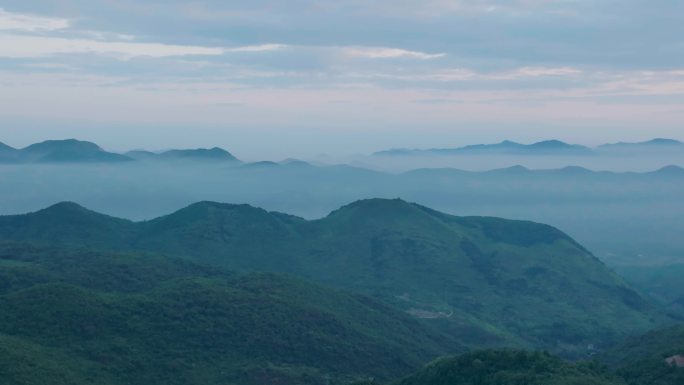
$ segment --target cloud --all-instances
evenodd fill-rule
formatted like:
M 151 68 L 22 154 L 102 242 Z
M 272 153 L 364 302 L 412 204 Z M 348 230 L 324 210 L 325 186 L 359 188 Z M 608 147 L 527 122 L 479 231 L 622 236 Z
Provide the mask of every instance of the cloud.
M 62 54 L 94 54 L 111 55 L 121 59 L 129 59 L 135 57 L 170 57 L 196 55 L 204 55 L 215 56 L 230 53 L 271 51 L 283 48 L 285 46 L 274 44 L 235 47 L 231 48 L 195 46 L 153 43 L 105 41 L 86 39 L 78 39 L 55 37 L 32 36 L 12 34 L 0 34 L 0 57 L 13 58 L 31 58 Z
M 524 67 L 511 71 L 498 74 L 494 74 L 487 76 L 491 79 L 510 80 L 515 79 L 526 78 L 549 77 L 558 77 L 578 75 L 582 74 L 583 71 L 572 67 L 565 66 L 563 67 Z
M 68 28 L 70 24 L 69 20 L 61 18 L 57 18 L 45 17 L 21 14 L 8 12 L 1 8 L 0 9 L 0 30 L 26 31 L 31 32 L 60 30 Z
M 438 59 L 447 55 L 444 53 L 431 54 L 423 52 L 406 50 L 397 48 L 375 47 L 352 47 L 342 49 L 345 55 L 373 59 L 407 58 L 425 60 Z
M 113 56 L 119 59 L 129 59 L 135 57 L 151 57 L 155 58 L 200 55 L 205 56 L 217 56 L 230 53 L 264 52 L 284 49 L 287 45 L 277 44 L 261 44 L 232 47 L 225 47 L 169 44 L 152 42 L 137 42 L 135 36 L 128 34 L 113 33 L 104 31 L 74 29 L 69 19 L 38 16 L 8 12 L 0 7 L 0 57 L 9 58 L 32 58 L 63 54 L 96 54 Z M 45 35 L 46 32 L 58 32 L 60 35 L 51 34 Z
M 473 69 L 464 68 L 440 69 L 423 72 L 411 71 L 407 73 L 403 72 L 359 72 L 351 74 L 354 78 L 373 78 L 394 80 L 412 82 L 421 82 L 444 83 L 474 81 L 507 81 L 555 77 L 559 78 L 579 75 L 583 74 L 583 71 L 570 67 L 524 67 L 511 70 L 494 72 L 479 72 Z
M 257 52 L 276 51 L 290 47 L 288 45 L 280 44 L 262 44 L 260 45 L 254 45 L 246 46 L 231 48 L 224 49 L 224 52 L 232 52 L 236 53 L 245 52 Z

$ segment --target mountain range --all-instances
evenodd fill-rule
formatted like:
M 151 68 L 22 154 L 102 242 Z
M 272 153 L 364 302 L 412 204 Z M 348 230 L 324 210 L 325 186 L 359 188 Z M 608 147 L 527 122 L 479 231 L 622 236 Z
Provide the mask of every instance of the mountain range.
M 537 223 L 482 217 L 456 217 L 398 199 L 373 199 L 354 202 L 339 209 L 322 219 L 310 221 L 294 216 L 243 205 L 200 202 L 163 217 L 143 222 L 133 222 L 96 213 L 73 203 L 62 203 L 31 214 L 0 217 L 0 240 L 38 243 L 54 246 L 77 246 L 124 252 L 159 253 L 240 272 L 261 271 L 288 273 L 323 284 L 371 296 L 402 310 L 458 339 L 465 346 L 502 346 L 539 347 L 570 356 L 584 356 L 587 345 L 607 346 L 627 335 L 650 329 L 668 320 L 661 312 L 633 290 L 581 245 L 557 229 Z
M 90 163 L 119 162 L 135 160 L 156 161 L 183 160 L 231 162 L 240 162 L 237 158 L 227 151 L 217 147 L 206 149 L 172 150 L 161 152 L 154 152 L 142 150 L 135 150 L 120 154 L 105 151 L 95 143 L 73 139 L 65 140 L 50 140 L 34 144 L 22 149 L 16 149 L 0 142 L 0 163 Z M 644 142 L 630 143 L 622 142 L 601 145 L 593 148 L 552 139 L 529 144 L 523 144 L 507 140 L 494 144 L 478 144 L 455 148 L 411 149 L 394 149 L 375 152 L 373 156 L 387 156 L 396 157 L 422 155 L 450 156 L 455 155 L 505 155 L 532 156 L 536 155 L 555 156 L 618 155 L 638 154 L 646 152 L 670 151 L 681 152 L 684 148 L 684 143 L 671 139 L 658 138 Z
M 238 162 L 237 158 L 228 152 L 217 147 L 210 149 L 172 150 L 159 153 L 144 151 L 132 151 L 125 154 L 119 154 L 105 151 L 95 143 L 73 139 L 65 140 L 50 140 L 34 144 L 22 149 L 16 149 L 0 142 L 0 163 L 18 164 L 23 163 L 116 163 L 137 160 L 154 160 L 161 161 L 176 160 L 213 161 Z
M 241 163 L 237 162 L 200 162 L 160 160 L 90 164 L 55 164 L 6 165 L 0 168 L 0 214 L 33 211 L 59 201 L 75 201 L 101 212 L 137 220 L 153 218 L 199 201 L 242 202 L 272 210 L 290 213 L 307 218 L 320 218 L 343 204 L 367 197 L 399 197 L 450 213 L 465 215 L 484 215 L 532 220 L 552 224 L 566 232 L 610 264 L 644 255 L 650 259 L 678 259 L 684 242 L 679 235 L 684 231 L 684 224 L 679 219 L 684 213 L 681 197 L 684 192 L 684 170 L 679 166 L 657 167 L 656 171 L 638 172 L 595 171 L 577 166 L 543 170 L 518 166 L 486 171 L 466 171 L 451 167 L 439 168 L 424 168 L 398 173 L 383 172 L 345 165 L 327 166 L 298 161 Z M 633 161 L 641 163 L 652 157 L 641 157 Z
M 374 156 L 403 156 L 426 155 L 440 156 L 455 155 L 513 155 L 532 156 L 536 155 L 555 156 L 575 156 L 598 155 L 608 155 L 619 152 L 637 152 L 650 151 L 675 150 L 680 151 L 684 150 L 684 143 L 670 139 L 658 138 L 644 142 L 628 143 L 623 142 L 603 145 L 593 148 L 575 144 L 571 144 L 557 140 L 548 140 L 527 144 L 523 144 L 507 140 L 494 144 L 478 144 L 455 148 L 411 149 L 394 149 L 375 152 Z

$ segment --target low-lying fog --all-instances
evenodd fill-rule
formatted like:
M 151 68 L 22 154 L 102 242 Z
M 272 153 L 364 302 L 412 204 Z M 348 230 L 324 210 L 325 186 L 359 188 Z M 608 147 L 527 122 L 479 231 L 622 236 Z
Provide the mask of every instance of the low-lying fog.
M 684 151 L 661 152 L 649 151 L 640 153 L 604 155 L 568 155 L 564 156 L 528 155 L 506 155 L 502 154 L 474 155 L 444 155 L 420 154 L 403 156 L 391 155 L 363 155 L 332 157 L 320 157 L 314 160 L 326 163 L 344 163 L 382 171 L 395 172 L 403 172 L 421 168 L 453 168 L 471 171 L 483 171 L 519 165 L 532 169 L 547 169 L 562 168 L 570 165 L 583 167 L 588 169 L 621 172 L 633 171 L 638 172 L 652 171 L 670 165 L 677 165 L 684 166 Z
M 265 163 L 238 166 L 225 164 L 128 162 L 124 164 L 74 165 L 0 165 L 0 214 L 15 214 L 38 210 L 60 201 L 73 201 L 98 212 L 136 220 L 143 220 L 170 213 L 192 203 L 203 200 L 248 204 L 301 216 L 311 219 L 321 217 L 342 205 L 358 199 L 373 197 L 401 198 L 456 215 L 482 215 L 531 220 L 551 224 L 565 231 L 610 263 L 656 263 L 675 260 L 684 261 L 684 238 L 684 170 L 675 167 L 649 173 L 618 173 L 594 172 L 578 168 L 567 168 L 559 170 L 533 171 L 520 168 L 474 173 L 448 169 L 419 170 L 398 174 L 384 173 L 346 166 L 317 167 L 297 162 L 284 165 Z

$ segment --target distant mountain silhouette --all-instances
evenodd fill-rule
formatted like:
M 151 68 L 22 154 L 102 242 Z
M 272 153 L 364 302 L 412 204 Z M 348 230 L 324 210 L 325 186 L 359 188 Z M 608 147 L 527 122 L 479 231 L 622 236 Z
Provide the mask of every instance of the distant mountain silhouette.
M 159 155 L 161 158 L 170 159 L 201 160 L 206 161 L 238 161 L 232 154 L 225 150 L 217 147 L 209 149 L 199 149 L 177 150 L 172 150 L 164 152 Z
M 684 176 L 684 168 L 674 165 L 670 165 L 650 173 L 648 174 L 653 174 L 667 176 Z
M 271 161 L 256 161 L 258 162 L 253 162 L 244 164 L 243 166 L 247 168 L 272 168 L 281 166 L 281 164 Z
M 373 155 L 388 156 L 419 155 L 480 155 L 497 154 L 534 155 L 588 155 L 592 154 L 592 150 L 585 146 L 570 144 L 557 140 L 549 140 L 528 144 L 523 144 L 507 140 L 494 144 L 479 144 L 456 148 L 439 148 L 422 150 L 398 149 L 377 152 Z
M 18 154 L 18 150 L 1 142 L 0 143 L 0 162 L 12 162 L 17 161 Z
M 411 149 L 403 148 L 374 152 L 374 156 L 403 156 L 426 155 L 557 155 L 561 156 L 568 155 L 588 155 L 615 152 L 623 152 L 627 153 L 634 152 L 660 150 L 684 150 L 684 143 L 674 139 L 656 138 L 648 141 L 632 143 L 628 142 L 620 142 L 600 145 L 594 149 L 586 146 L 571 144 L 558 140 L 547 140 L 529 144 L 523 144 L 507 140 L 493 144 L 478 144 L 455 148 Z
M 677 140 L 672 139 L 660 138 L 656 138 L 651 140 L 642 142 L 622 142 L 606 144 L 597 147 L 602 150 L 623 150 L 646 149 L 679 148 L 684 148 L 684 143 Z
M 158 153 L 142 150 L 137 150 L 126 153 L 126 155 L 139 160 L 155 160 L 166 161 L 170 160 L 185 161 L 219 162 L 236 162 L 240 161 L 229 152 L 219 147 L 215 147 L 210 149 L 176 149 Z
M 50 140 L 30 145 L 22 149 L 17 149 L 0 142 L 0 163 L 112 163 L 136 160 L 165 160 L 216 162 L 240 162 L 231 153 L 218 147 L 207 149 L 176 149 L 158 153 L 142 150 L 135 150 L 122 154 L 107 152 L 95 143 L 73 139 L 64 140 Z
M 1 142 L 0 143 L 0 153 L 8 151 L 9 152 L 16 151 L 16 149 Z
M 160 154 L 149 151 L 143 150 L 135 150 L 127 152 L 124 155 L 137 160 L 148 160 L 153 159 L 159 156 L 159 155 Z
M 94 143 L 85 141 L 81 141 L 74 139 L 68 139 L 66 140 L 50 140 L 39 143 L 33 144 L 25 148 L 18 150 L 3 144 L 0 148 L 0 161 L 16 163 L 91 163 L 114 162 L 123 162 L 133 160 L 126 156 L 106 151 Z

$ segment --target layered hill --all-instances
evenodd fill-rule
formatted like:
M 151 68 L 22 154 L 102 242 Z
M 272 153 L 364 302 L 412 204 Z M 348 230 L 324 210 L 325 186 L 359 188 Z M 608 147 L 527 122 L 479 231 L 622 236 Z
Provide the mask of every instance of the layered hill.
M 0 217 L 0 240 L 39 241 L 47 244 L 78 245 L 116 250 L 159 252 L 240 271 L 286 272 L 328 285 L 375 296 L 448 331 L 469 346 L 507 345 L 540 347 L 573 355 L 584 355 L 587 345 L 606 346 L 629 334 L 647 330 L 664 320 L 659 312 L 573 239 L 553 227 L 536 223 L 483 217 L 455 217 L 397 199 L 370 199 L 356 202 L 338 209 L 322 219 L 311 221 L 281 213 L 270 212 L 250 206 L 203 202 L 192 205 L 169 215 L 145 222 L 132 222 L 102 215 L 67 202 L 32 214 Z
M 3 384 L 69 385 L 94 384 L 184 384 L 325 384 L 370 377 L 387 380 L 404 375 L 439 355 L 461 349 L 450 337 L 433 331 L 408 315 L 366 297 L 325 288 L 285 276 L 270 274 L 238 275 L 176 259 L 151 255 L 117 254 L 79 249 L 53 248 L 11 243 L 0 245 L 0 375 Z

